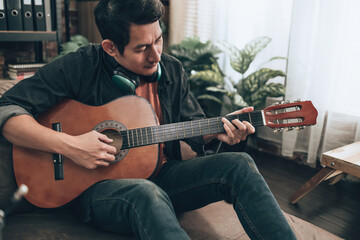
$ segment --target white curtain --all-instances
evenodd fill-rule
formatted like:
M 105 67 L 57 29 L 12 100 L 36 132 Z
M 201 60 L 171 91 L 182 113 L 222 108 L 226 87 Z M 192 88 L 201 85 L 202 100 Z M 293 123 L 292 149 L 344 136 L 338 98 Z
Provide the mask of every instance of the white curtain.
M 170 36 L 169 43 L 174 44 L 178 43 L 187 36 L 199 36 L 202 41 L 210 40 L 215 43 L 222 42 L 230 43 L 241 49 L 249 42 L 254 39 L 261 36 L 266 36 L 272 39 L 271 43 L 256 58 L 250 67 L 248 72 L 251 73 L 263 63 L 275 56 L 287 57 L 291 15 L 291 11 L 292 1 L 286 0 L 191 0 L 170 0 Z M 228 62 L 228 58 L 220 56 L 220 63 L 227 76 L 236 81 L 241 76 L 231 68 Z M 274 61 L 266 66 L 268 67 L 285 71 L 286 67 L 286 61 Z
M 266 67 L 287 71 L 286 94 L 286 99 L 294 100 L 299 98 L 303 100 L 312 100 L 319 113 L 316 125 L 304 131 L 284 133 L 282 137 L 282 155 L 291 156 L 296 152 L 302 152 L 307 154 L 306 162 L 311 166 L 315 166 L 317 158 L 322 152 L 356 141 L 360 140 L 360 71 L 356 70 L 360 67 L 360 1 L 356 0 L 212 0 L 170 0 L 170 44 L 178 43 L 186 36 L 198 35 L 202 40 L 223 41 L 236 45 L 240 49 L 252 39 L 261 36 L 269 36 L 273 41 L 256 58 L 250 67 L 249 72 L 256 68 L 262 63 L 275 56 L 289 57 L 287 65 L 284 61 L 275 61 Z M 234 80 L 239 79 L 238 74 L 230 68 L 226 57 L 220 59 L 226 75 Z
M 283 135 L 282 154 L 290 157 L 295 151 L 308 153 L 307 163 L 314 166 L 318 157 L 323 152 L 360 140 L 360 73 L 358 69 L 360 65 L 360 2 L 356 0 L 293 0 L 291 32 L 288 59 L 286 98 L 291 100 L 295 97 L 312 100 L 319 113 L 316 126 L 311 127 L 308 131 L 287 133 Z

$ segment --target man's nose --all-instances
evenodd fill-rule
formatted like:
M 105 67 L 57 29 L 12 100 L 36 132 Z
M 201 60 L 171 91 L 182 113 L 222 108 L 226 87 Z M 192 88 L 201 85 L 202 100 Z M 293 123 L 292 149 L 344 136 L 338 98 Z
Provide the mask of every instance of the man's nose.
M 148 56 L 150 62 L 160 62 L 161 58 L 161 47 L 157 46 L 153 46 L 152 45 L 151 50 L 149 54 L 149 58 Z

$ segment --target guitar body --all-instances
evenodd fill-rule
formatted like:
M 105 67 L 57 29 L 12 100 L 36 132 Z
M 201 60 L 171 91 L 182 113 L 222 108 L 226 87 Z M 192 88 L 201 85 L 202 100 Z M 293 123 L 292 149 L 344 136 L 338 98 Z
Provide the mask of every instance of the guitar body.
M 72 162 L 71 160 L 64 157 L 63 164 L 64 180 L 55 180 L 54 173 L 53 154 L 29 149 L 13 145 L 13 161 L 15 176 L 18 185 L 25 184 L 29 187 L 29 192 L 25 197 L 29 202 L 37 206 L 45 208 L 52 208 L 61 206 L 71 201 L 96 182 L 107 179 L 136 178 L 140 178 L 145 179 L 151 177 L 159 166 L 159 148 L 157 143 L 128 150 L 125 157 L 108 167 L 100 167 L 94 170 L 86 169 Z M 122 97 L 102 106 L 89 106 L 73 100 L 65 100 L 38 117 L 38 122 L 44 126 L 51 128 L 53 123 L 61 123 L 62 132 L 72 135 L 78 135 L 86 133 L 94 129 L 95 126 L 102 122 L 109 120 L 114 120 L 120 123 L 128 129 L 143 127 L 153 126 L 157 125 L 156 117 L 151 106 L 145 99 L 135 96 Z

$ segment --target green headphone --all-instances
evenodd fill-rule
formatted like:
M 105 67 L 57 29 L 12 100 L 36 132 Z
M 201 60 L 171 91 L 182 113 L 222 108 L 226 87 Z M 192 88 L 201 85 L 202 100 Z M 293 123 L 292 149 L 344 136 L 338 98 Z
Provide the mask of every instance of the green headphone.
M 116 69 L 114 70 L 114 74 L 112 77 L 112 82 L 118 87 L 125 93 L 129 93 L 133 94 L 140 83 L 140 76 L 119 65 L 118 65 Z M 150 76 L 141 76 L 141 79 L 146 82 L 154 82 L 158 81 L 161 77 L 162 72 L 160 63 L 158 63 L 156 72 Z

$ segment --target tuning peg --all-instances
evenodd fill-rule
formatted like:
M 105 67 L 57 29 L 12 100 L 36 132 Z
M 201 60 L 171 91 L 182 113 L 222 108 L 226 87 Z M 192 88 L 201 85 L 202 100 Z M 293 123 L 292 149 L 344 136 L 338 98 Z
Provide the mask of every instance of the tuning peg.
M 291 102 L 288 100 L 284 101 L 281 101 L 281 104 L 289 104 Z
M 298 131 L 302 130 L 306 128 L 306 126 L 297 126 L 295 129 Z
M 278 133 L 283 131 L 283 128 L 278 128 L 273 131 L 274 133 Z
M 288 127 L 284 129 L 286 130 L 284 131 L 288 132 L 293 130 L 295 128 L 291 127 Z

